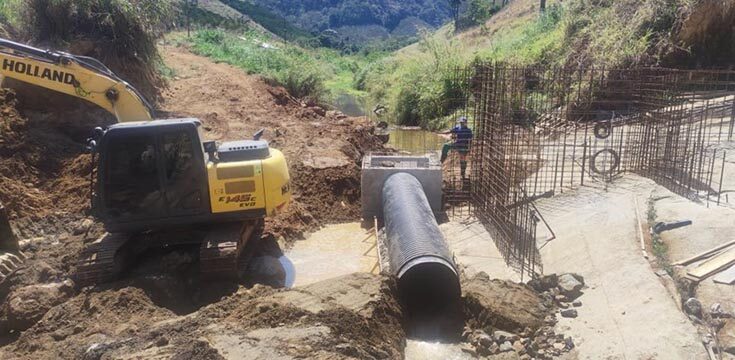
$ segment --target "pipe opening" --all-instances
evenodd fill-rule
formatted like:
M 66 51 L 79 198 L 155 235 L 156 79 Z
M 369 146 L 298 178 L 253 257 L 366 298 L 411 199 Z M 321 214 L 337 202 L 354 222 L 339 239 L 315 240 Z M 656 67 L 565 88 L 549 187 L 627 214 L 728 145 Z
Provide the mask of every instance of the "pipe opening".
M 399 297 L 403 305 L 406 316 L 406 330 L 410 338 L 437 341 L 454 341 L 460 338 L 463 325 L 463 319 L 461 307 L 461 293 L 460 286 L 457 276 L 452 267 L 440 261 L 426 261 L 411 266 L 398 278 L 398 287 Z

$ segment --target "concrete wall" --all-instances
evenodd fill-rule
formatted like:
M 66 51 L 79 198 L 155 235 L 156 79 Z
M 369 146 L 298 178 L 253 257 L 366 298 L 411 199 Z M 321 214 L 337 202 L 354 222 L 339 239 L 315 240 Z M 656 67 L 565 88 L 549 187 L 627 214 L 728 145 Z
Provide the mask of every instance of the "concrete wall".
M 418 179 L 422 186 L 432 209 L 436 214 L 442 211 L 442 174 L 441 165 L 436 158 L 429 155 L 421 156 L 381 155 L 368 154 L 363 159 L 361 182 L 362 198 L 362 217 L 367 220 L 377 217 L 382 219 L 382 188 L 387 178 L 396 173 L 403 172 L 413 175 Z

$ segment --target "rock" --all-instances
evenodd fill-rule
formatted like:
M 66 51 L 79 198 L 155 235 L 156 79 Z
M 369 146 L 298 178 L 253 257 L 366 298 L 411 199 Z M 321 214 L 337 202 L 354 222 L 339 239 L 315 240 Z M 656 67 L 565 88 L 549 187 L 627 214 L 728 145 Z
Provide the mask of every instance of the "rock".
M 715 318 L 724 317 L 728 316 L 728 315 L 722 308 L 721 304 L 720 303 L 716 303 L 710 306 L 710 315 Z
M 549 290 L 558 286 L 558 278 L 556 274 L 552 274 L 550 275 L 546 275 L 532 280 L 528 282 L 528 285 L 538 292 L 544 292 Z
M 318 106 L 314 106 L 309 108 L 309 110 L 310 110 L 319 116 L 323 117 L 326 116 L 326 111 L 324 108 Z
M 82 219 L 73 230 L 73 235 L 80 235 L 86 233 L 94 224 L 93 220 L 89 219 Z
M 721 329 L 718 333 L 718 338 L 721 349 L 728 354 L 735 355 L 735 319 L 729 319 Z
M 105 352 L 109 350 L 111 346 L 107 344 L 94 343 L 88 347 L 83 356 L 82 360 L 96 360 L 101 359 Z
M 502 352 L 507 352 L 512 351 L 514 350 L 512 345 L 510 341 L 505 341 L 499 345 L 499 351 Z
M 474 347 L 469 344 L 465 343 L 462 343 L 460 347 L 461 351 L 475 357 L 477 356 L 477 353 Z
M 584 286 L 583 278 L 581 276 L 574 274 L 562 274 L 558 279 L 558 288 L 561 294 L 565 296 L 569 299 L 575 299 L 581 295 L 581 291 Z
M 4 311 L 7 316 L 7 325 L 10 330 L 22 331 L 28 329 L 41 319 L 49 309 L 65 301 L 71 296 L 73 284 L 70 280 L 66 282 L 40 285 L 33 285 L 17 289 L 9 294 L 7 300 L 4 305 Z
M 351 344 L 347 343 L 343 343 L 338 345 L 334 348 L 340 353 L 349 356 L 353 357 L 357 357 L 359 354 L 359 352 L 357 348 Z
M 572 303 L 572 305 L 575 307 L 580 307 L 582 306 L 582 302 L 578 300 L 577 300 Z
M 701 302 L 697 299 L 692 297 L 693 298 L 690 298 L 684 302 L 683 307 L 686 313 L 693 316 L 697 318 L 701 318 L 702 316 L 702 306 Z
M 470 337 L 471 336 L 473 332 L 472 331 L 469 327 L 465 326 L 462 333 L 461 337 L 464 341 L 465 340 L 469 341 Z
M 526 285 L 495 279 L 490 280 L 488 274 L 478 273 L 475 277 L 462 284 L 464 306 L 468 317 L 478 320 L 474 327 L 479 328 L 493 327 L 499 330 L 518 331 L 527 327 L 534 330 L 542 326 L 545 312 L 541 311 L 542 300 L 539 294 Z
M 553 346 L 553 348 L 559 351 L 563 351 L 566 347 L 567 346 L 563 343 L 555 343 L 551 346 Z
M 513 349 L 518 353 L 524 353 L 526 350 L 524 344 L 520 341 L 515 341 L 513 344 Z
M 564 302 L 560 302 L 559 305 L 559 306 L 561 309 L 565 309 L 569 308 L 569 303 Z
M 578 313 L 576 309 L 564 309 L 566 310 L 561 310 L 561 316 L 567 318 L 576 318 L 578 315 Z
M 511 333 L 503 331 L 497 331 L 493 332 L 493 338 L 494 338 L 496 342 L 501 343 L 508 341 L 510 342 L 514 342 L 520 339 L 518 335 Z
M 566 337 L 564 340 L 567 352 L 575 348 L 575 345 L 572 338 L 570 337 Z
M 475 351 L 478 355 L 483 356 L 487 356 L 491 355 L 496 354 L 499 352 L 499 348 L 497 344 L 493 342 L 488 346 L 484 346 L 477 344 L 473 347 L 475 347 Z
M 283 287 L 285 283 L 286 273 L 284 268 L 278 258 L 271 256 L 262 256 L 253 258 L 248 266 L 248 272 L 247 276 L 251 281 L 262 284 L 269 285 L 275 287 Z
M 476 330 L 470 337 L 470 342 L 473 344 L 481 346 L 486 348 L 490 346 L 490 345 L 494 343 L 493 338 L 483 331 L 479 330 Z

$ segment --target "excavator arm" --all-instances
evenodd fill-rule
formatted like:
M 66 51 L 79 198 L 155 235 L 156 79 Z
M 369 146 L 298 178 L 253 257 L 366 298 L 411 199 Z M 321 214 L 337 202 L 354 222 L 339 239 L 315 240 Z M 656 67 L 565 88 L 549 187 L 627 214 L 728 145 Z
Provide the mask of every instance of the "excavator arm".
M 119 122 L 146 121 L 153 119 L 153 108 L 137 90 L 116 75 L 98 60 L 88 57 L 74 55 L 66 53 L 40 49 L 0 38 L 0 79 L 4 77 L 11 78 L 27 83 L 76 97 L 98 105 L 115 116 Z

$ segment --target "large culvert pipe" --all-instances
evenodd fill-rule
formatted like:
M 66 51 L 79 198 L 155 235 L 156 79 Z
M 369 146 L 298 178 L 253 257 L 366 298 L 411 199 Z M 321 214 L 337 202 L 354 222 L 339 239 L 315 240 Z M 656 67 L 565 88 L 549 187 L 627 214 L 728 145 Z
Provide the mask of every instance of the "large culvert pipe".
M 419 316 L 423 314 L 438 314 L 451 313 L 459 303 L 461 294 L 457 271 L 450 252 L 420 182 L 412 175 L 405 173 L 396 173 L 388 178 L 383 185 L 382 194 L 383 216 L 391 270 L 397 278 L 399 295 L 408 311 Z

